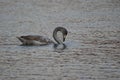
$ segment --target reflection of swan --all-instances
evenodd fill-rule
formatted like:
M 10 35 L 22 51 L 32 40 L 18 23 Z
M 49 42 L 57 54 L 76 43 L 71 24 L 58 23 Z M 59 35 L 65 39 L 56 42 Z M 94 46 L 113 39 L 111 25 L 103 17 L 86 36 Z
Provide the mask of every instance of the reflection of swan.
M 53 46 L 55 50 L 55 51 L 60 52 L 62 51 L 60 50 L 64 50 L 66 47 L 66 45 L 64 44 L 54 44 L 54 46 Z
M 44 36 L 34 35 L 26 35 L 28 36 L 23 36 L 17 37 L 23 44 L 24 45 L 44 45 L 52 43 L 55 43 L 53 41 L 48 38 L 42 37 Z M 54 29 L 53 33 L 53 37 L 55 41 L 59 44 L 63 44 L 63 43 L 65 40 L 66 36 L 68 32 L 65 28 L 61 27 L 58 27 Z M 57 33 L 59 30 L 63 35 L 63 41 L 62 41 L 58 38 Z

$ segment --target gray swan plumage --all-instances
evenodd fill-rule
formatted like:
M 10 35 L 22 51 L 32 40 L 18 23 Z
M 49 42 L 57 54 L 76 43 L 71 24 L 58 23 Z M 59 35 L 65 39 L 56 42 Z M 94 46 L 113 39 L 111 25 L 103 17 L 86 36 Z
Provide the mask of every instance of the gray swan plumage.
M 22 45 L 45 45 L 53 43 L 55 44 L 55 42 L 51 40 L 50 39 L 43 36 L 37 35 L 28 35 L 24 36 L 17 37 L 22 43 Z M 63 44 L 63 43 L 65 40 L 68 32 L 66 28 L 62 27 L 56 27 L 53 32 L 53 37 L 56 42 L 58 43 L 56 44 Z M 63 37 L 63 41 L 61 41 L 57 35 L 58 30 L 59 31 L 62 33 Z

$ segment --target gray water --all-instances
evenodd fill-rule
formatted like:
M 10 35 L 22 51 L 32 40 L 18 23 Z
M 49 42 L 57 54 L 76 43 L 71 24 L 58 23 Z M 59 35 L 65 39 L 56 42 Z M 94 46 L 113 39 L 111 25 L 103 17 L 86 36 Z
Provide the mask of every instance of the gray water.
M 120 22 L 119 24 L 120 18 L 120 0 L 0 0 L 0 80 L 119 80 L 120 78 Z M 68 34 L 65 43 L 67 48 L 63 50 L 54 50 L 53 44 L 44 46 L 20 46 L 21 42 L 15 37 L 18 36 L 31 34 L 34 35 L 40 35 L 45 36 L 49 38 L 54 41 L 52 37 L 52 33 L 55 27 L 60 26 L 67 28 Z

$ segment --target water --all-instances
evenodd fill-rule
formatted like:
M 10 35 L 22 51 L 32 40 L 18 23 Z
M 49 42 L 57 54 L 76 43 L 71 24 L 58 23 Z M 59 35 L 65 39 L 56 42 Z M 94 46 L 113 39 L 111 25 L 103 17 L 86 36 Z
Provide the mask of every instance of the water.
M 120 45 L 120 38 L 119 40 L 120 32 L 120 26 L 119 22 L 120 20 L 119 16 L 120 11 L 119 0 L 110 0 L 112 1 L 106 0 L 102 1 L 98 0 L 60 0 L 43 0 L 45 1 L 39 0 L 1 0 L 0 5 L 1 9 L 0 10 L 0 79 L 5 80 L 62 80 L 117 80 L 120 78 L 120 57 L 119 53 Z M 65 42 L 66 48 L 62 50 L 60 49 L 54 49 L 54 45 L 38 46 L 20 46 L 21 42 L 15 36 L 28 35 L 40 35 L 45 36 L 53 40 L 52 35 L 54 28 L 58 26 L 61 26 L 66 28 L 68 30 L 68 34 Z M 60 44 L 59 48 L 63 47 Z
M 19 44 L 1 44 L 0 49 L 1 52 L 4 51 L 2 52 L 7 51 L 5 50 L 12 52 L 10 51 L 15 52 L 18 51 L 16 52 L 27 51 L 25 52 L 29 51 L 38 52 L 41 50 L 42 51 L 49 51 L 53 52 L 58 49 L 58 50 L 62 50 L 62 51 L 66 50 L 70 49 L 68 50 L 75 48 L 73 49 L 78 48 L 82 47 L 81 46 L 79 43 L 70 41 L 67 41 L 63 44 L 65 44 L 65 46 L 61 45 L 57 45 L 56 43 L 56 48 L 54 44 L 45 45 L 39 46 L 40 45 L 27 46 Z

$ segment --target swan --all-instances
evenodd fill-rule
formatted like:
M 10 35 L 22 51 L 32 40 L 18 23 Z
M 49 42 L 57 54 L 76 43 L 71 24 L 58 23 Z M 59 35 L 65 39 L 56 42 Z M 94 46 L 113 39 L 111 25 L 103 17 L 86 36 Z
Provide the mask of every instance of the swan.
M 43 36 L 37 35 L 28 35 L 24 36 L 17 37 L 22 43 L 22 45 L 45 45 L 53 43 L 56 44 L 54 41 L 50 40 L 50 39 Z M 67 29 L 63 27 L 56 27 L 53 32 L 53 36 L 54 40 L 58 43 L 57 44 L 63 44 L 63 43 L 65 40 L 68 33 Z M 61 41 L 57 34 L 59 31 L 62 33 L 63 37 L 63 41 Z

